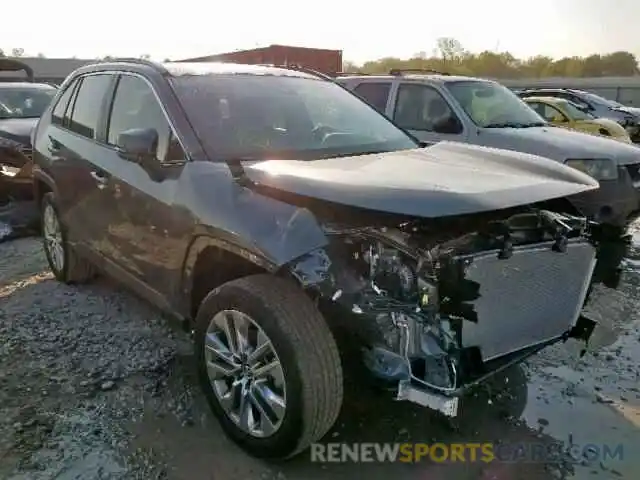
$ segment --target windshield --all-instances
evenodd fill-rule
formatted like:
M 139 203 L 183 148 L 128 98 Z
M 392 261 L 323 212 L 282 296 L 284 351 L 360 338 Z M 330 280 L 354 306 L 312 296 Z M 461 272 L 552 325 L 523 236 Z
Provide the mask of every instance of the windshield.
M 615 108 L 623 107 L 623 105 L 617 102 L 613 101 L 592 93 L 587 92 L 583 92 L 581 95 L 593 102 L 610 107 Z
M 508 88 L 493 82 L 471 80 L 473 81 L 462 81 L 448 82 L 444 84 L 476 125 L 483 128 L 499 128 L 504 127 L 523 128 L 546 125 L 544 119 L 540 116 Z
M 197 134 L 215 160 L 240 159 L 252 160 L 269 159 L 303 159 L 308 160 L 418 148 L 418 143 L 384 116 L 354 95 L 333 82 L 308 78 L 279 76 L 245 75 L 178 76 L 171 81 Z
M 569 117 L 573 119 L 578 121 L 585 120 L 590 120 L 596 117 L 588 113 L 583 110 L 578 106 L 572 102 L 566 101 L 563 105 Z
M 56 92 L 55 88 L 39 88 L 18 87 L 14 88 L 2 87 L 0 90 L 0 118 L 36 118 L 40 117 L 49 104 Z

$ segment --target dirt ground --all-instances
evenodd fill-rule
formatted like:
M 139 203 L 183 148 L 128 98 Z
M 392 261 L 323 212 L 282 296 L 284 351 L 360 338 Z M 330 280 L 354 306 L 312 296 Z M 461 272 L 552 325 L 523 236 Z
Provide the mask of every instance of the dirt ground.
M 567 452 L 554 462 L 468 463 L 445 464 L 437 463 L 317 464 L 304 455 L 284 464 L 270 465 L 247 456 L 225 438 L 209 411 L 193 379 L 190 341 L 186 334 L 170 327 L 157 311 L 104 279 L 88 286 L 68 287 L 55 282 L 47 270 L 39 239 L 22 239 L 0 244 L 0 479 L 14 480 L 173 479 L 177 480 L 246 479 L 389 479 L 519 480 L 640 478 L 640 316 L 637 299 L 640 291 L 640 249 L 631 251 L 621 287 L 616 291 L 600 289 L 595 296 L 591 308 L 615 329 L 615 335 L 599 334 L 604 347 L 597 355 L 578 359 L 571 345 L 557 345 L 513 372 L 505 394 L 480 394 L 465 401 L 461 417 L 452 425 L 437 415 L 410 404 L 396 403 L 385 395 L 367 391 L 355 380 L 348 385 L 344 408 L 336 425 L 322 442 L 490 442 L 555 445 Z M 624 448 L 619 458 L 583 455 L 587 444 Z

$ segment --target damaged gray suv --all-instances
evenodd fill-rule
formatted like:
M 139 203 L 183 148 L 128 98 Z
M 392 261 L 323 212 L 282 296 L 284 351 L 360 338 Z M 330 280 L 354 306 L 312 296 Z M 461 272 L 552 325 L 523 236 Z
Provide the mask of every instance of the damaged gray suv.
M 447 142 L 426 148 L 356 96 L 329 79 L 296 69 L 226 64 L 153 63 L 127 60 L 84 66 L 68 77 L 34 132 L 35 194 L 41 205 L 44 250 L 55 278 L 68 283 L 88 282 L 97 272 L 109 274 L 181 321 L 195 334 L 195 351 L 200 381 L 212 408 L 227 434 L 247 451 L 259 457 L 286 458 L 298 454 L 332 428 L 343 400 L 343 366 L 331 324 L 348 330 L 372 376 L 390 386 L 398 400 L 411 401 L 455 417 L 459 399 L 471 387 L 553 343 L 576 337 L 586 343 L 596 324 L 581 314 L 592 282 L 598 246 L 586 221 L 575 213 L 564 197 L 598 188 L 597 182 L 579 171 L 537 156 Z

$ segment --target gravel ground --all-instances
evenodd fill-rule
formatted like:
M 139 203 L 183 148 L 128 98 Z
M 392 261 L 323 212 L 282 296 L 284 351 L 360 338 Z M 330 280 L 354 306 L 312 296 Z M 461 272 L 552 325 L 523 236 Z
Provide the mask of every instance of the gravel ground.
M 382 395 L 357 396 L 358 382 L 349 385 L 342 416 L 324 441 L 441 442 L 470 441 L 533 442 L 545 444 L 624 444 L 624 458 L 611 460 L 563 457 L 556 463 L 433 464 L 314 464 L 305 456 L 274 467 L 246 456 L 226 439 L 211 417 L 192 376 L 190 340 L 186 334 L 173 328 L 157 311 L 104 279 L 82 288 L 59 285 L 47 271 L 39 239 L 24 239 L 0 243 L 0 478 L 9 480 L 82 479 L 279 479 L 347 479 L 366 475 L 372 479 L 492 479 L 501 480 L 567 478 L 640 478 L 640 460 L 632 455 L 640 446 L 640 323 L 636 299 L 640 286 L 639 267 L 631 256 L 619 291 L 598 291 L 591 308 L 616 330 L 613 336 L 604 329 L 599 339 L 606 347 L 596 355 L 577 360 L 571 346 L 555 346 L 513 373 L 519 373 L 524 382 L 512 381 L 506 395 L 480 395 L 465 402 L 461 417 L 452 425 L 434 414 L 409 404 L 398 405 Z

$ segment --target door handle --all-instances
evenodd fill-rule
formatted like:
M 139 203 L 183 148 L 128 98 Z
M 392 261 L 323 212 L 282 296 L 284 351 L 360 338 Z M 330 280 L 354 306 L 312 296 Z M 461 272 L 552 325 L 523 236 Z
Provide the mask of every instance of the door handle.
M 90 174 L 93 179 L 97 182 L 99 188 L 101 189 L 105 187 L 107 182 L 107 177 L 99 172 L 93 170 Z
M 50 143 L 47 149 L 50 153 L 54 154 L 59 153 L 60 149 L 61 150 L 61 143 L 51 136 L 49 136 L 49 139 Z

